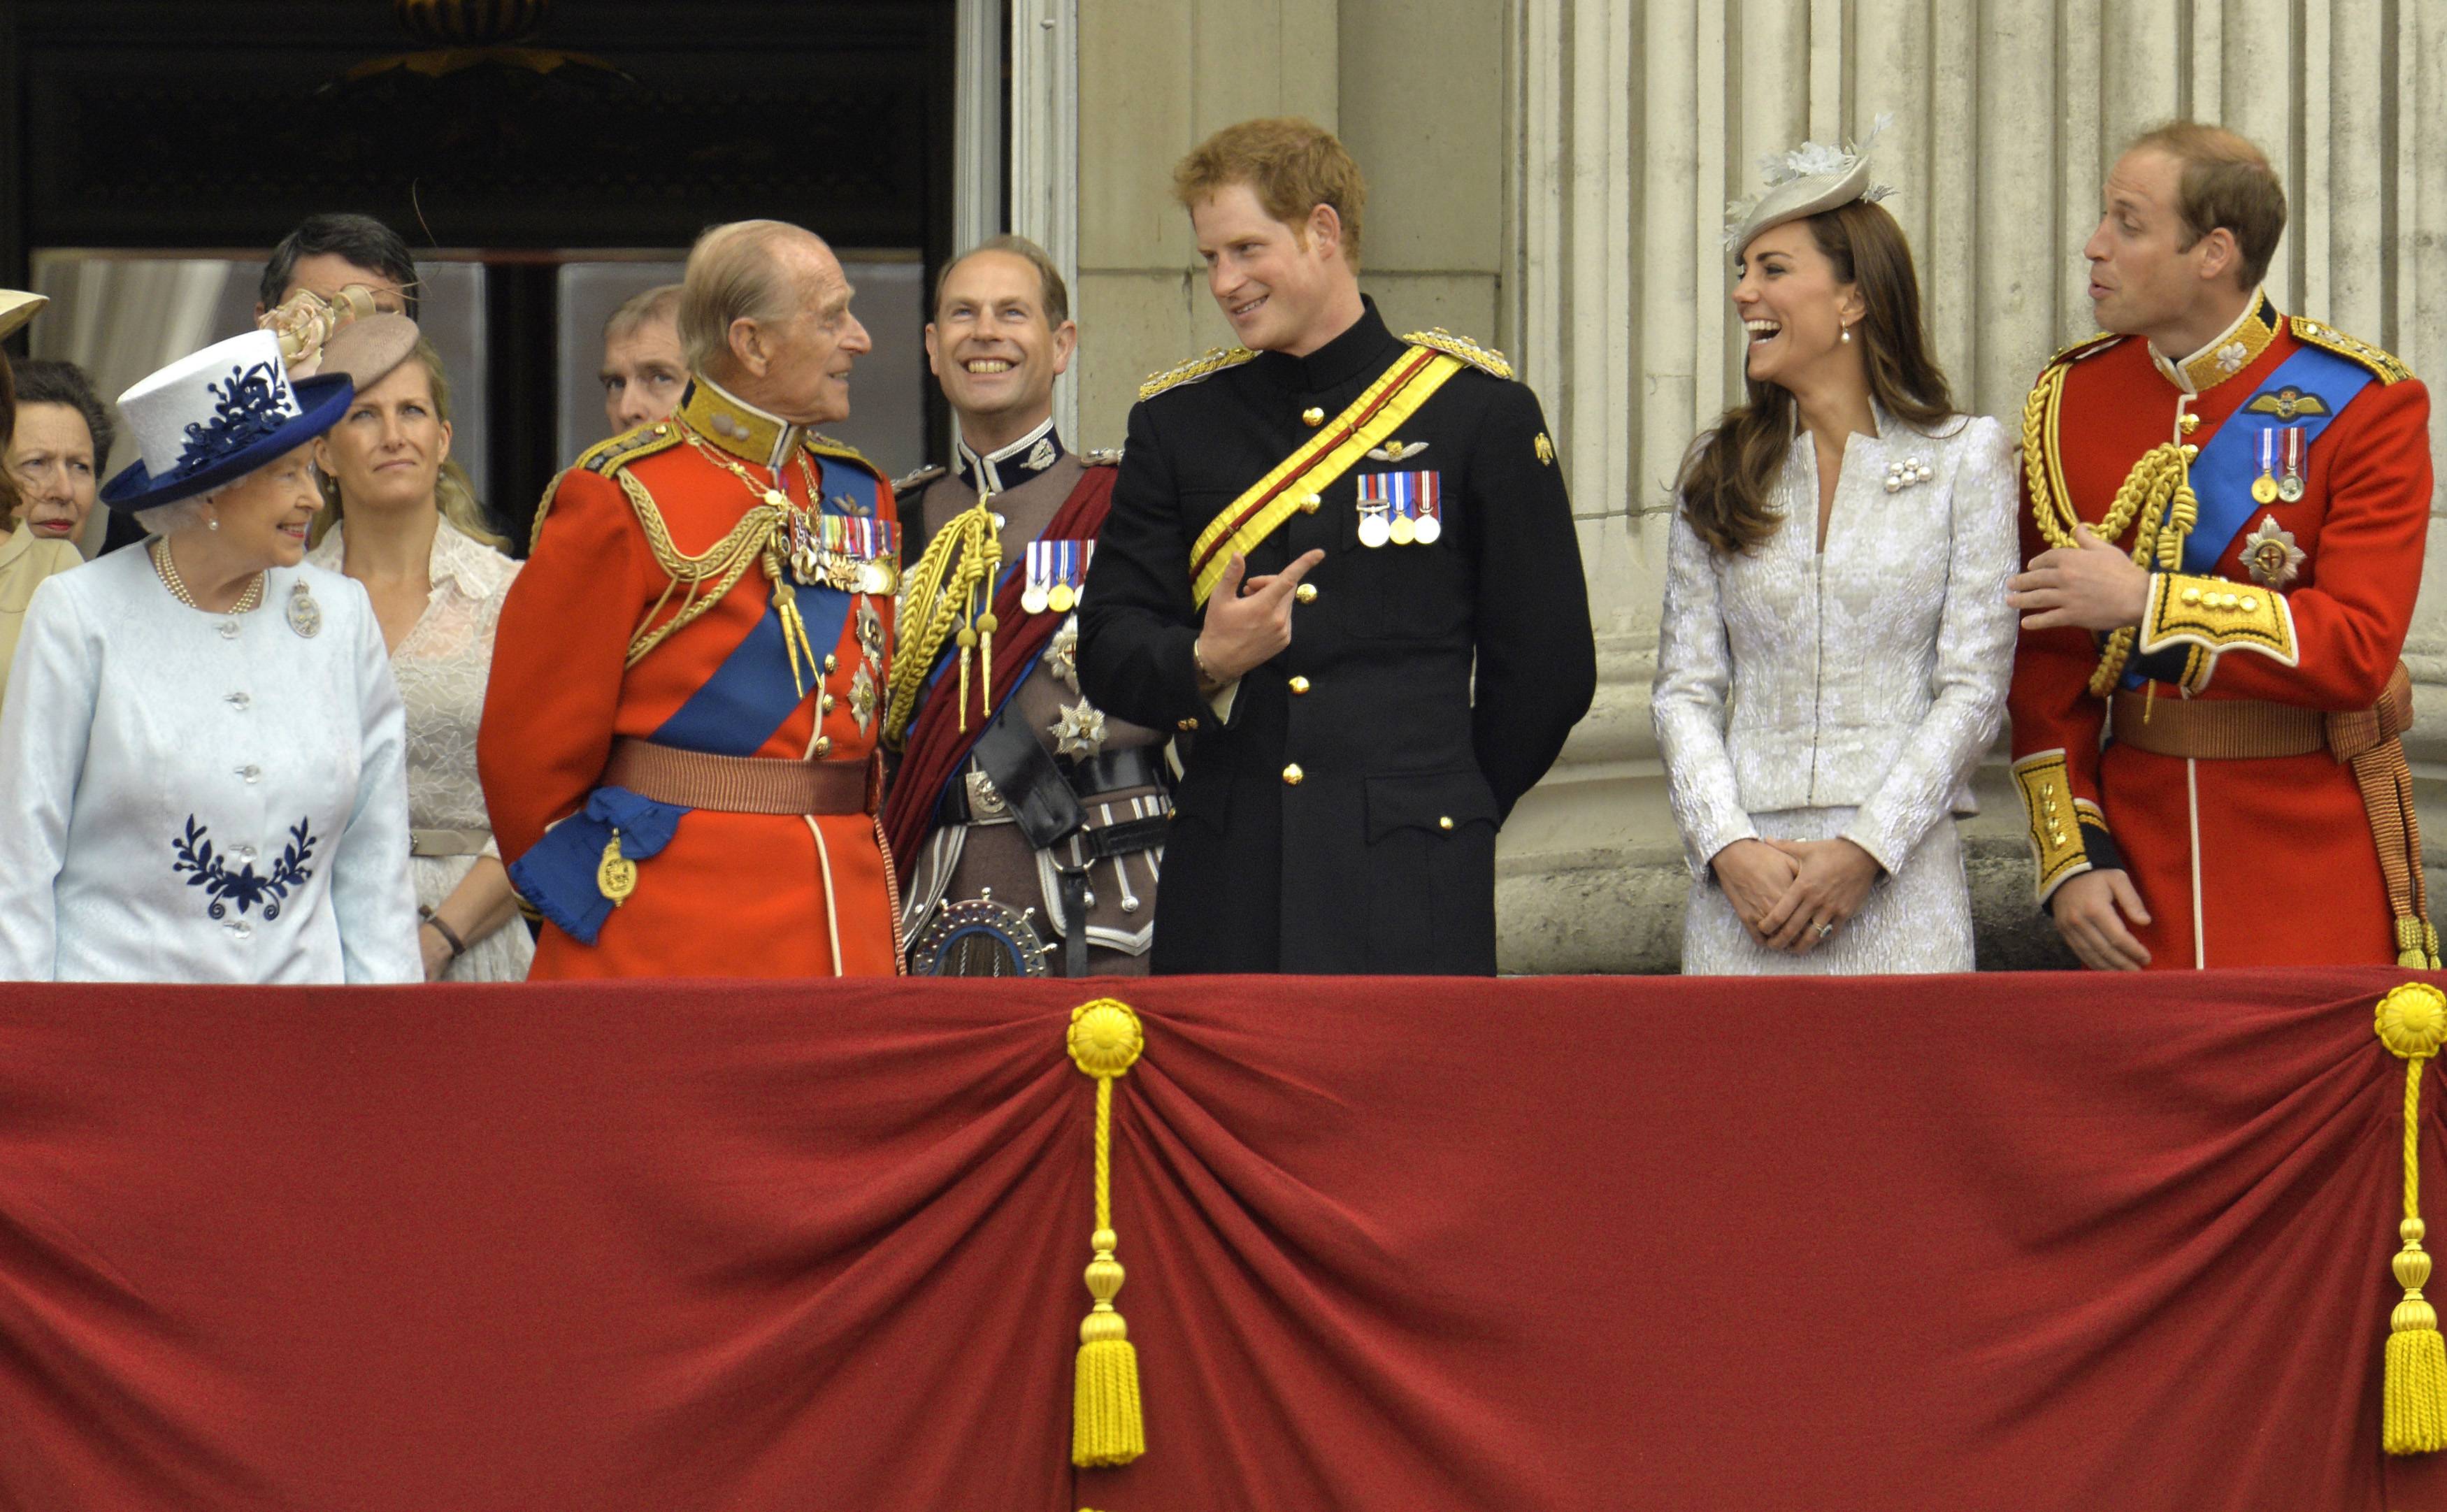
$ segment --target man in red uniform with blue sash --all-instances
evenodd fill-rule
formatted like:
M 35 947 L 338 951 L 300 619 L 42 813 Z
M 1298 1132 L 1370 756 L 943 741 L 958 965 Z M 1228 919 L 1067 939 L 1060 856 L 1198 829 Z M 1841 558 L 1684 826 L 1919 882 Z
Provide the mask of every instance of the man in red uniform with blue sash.
M 840 264 L 819 237 L 780 222 L 749 220 L 710 230 L 690 255 L 678 324 L 694 377 L 678 411 L 595 446 L 557 481 L 539 518 L 535 550 L 503 606 L 480 739 L 480 767 L 491 818 L 514 882 L 545 921 L 530 978 L 624 975 L 893 974 L 898 961 L 892 873 L 875 820 L 882 693 L 888 672 L 898 573 L 897 518 L 891 489 L 865 459 L 806 428 L 847 416 L 849 368 L 869 347 Z
M 2012 579 L 2012 602 L 2025 612 L 2011 696 L 2015 776 L 2027 807 L 2040 899 L 2079 958 L 2099 969 L 2381 961 L 2436 968 L 2407 766 L 2399 737 L 2410 722 L 2409 681 L 2399 661 L 2419 588 L 2432 490 L 2426 390 L 2395 358 L 2324 323 L 2281 313 L 2260 286 L 2285 225 L 2286 198 L 2263 153 L 2231 131 L 2180 121 L 2138 138 L 2108 176 L 2103 217 L 2085 250 L 2102 334 L 2063 351 L 2044 369 L 2024 408 L 2026 572 Z

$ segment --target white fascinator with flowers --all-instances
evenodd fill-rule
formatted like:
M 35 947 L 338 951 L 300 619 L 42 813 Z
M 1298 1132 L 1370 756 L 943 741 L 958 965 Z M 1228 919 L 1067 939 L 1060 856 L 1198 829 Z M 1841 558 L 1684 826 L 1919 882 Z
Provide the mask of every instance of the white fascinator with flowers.
M 1764 183 L 1760 193 L 1727 203 L 1724 244 L 1728 252 L 1736 253 L 1761 233 L 1776 225 L 1812 216 L 1857 199 L 1876 202 L 1893 194 L 1891 187 L 1872 181 L 1869 155 L 1876 141 L 1893 120 L 1891 111 L 1877 116 L 1869 132 L 1857 142 L 1841 146 L 1807 141 L 1785 153 L 1765 155 L 1759 161 Z

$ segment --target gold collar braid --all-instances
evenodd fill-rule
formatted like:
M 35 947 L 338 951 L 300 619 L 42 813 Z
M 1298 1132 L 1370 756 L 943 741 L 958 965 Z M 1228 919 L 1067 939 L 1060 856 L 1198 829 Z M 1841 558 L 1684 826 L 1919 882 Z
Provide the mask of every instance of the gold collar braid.
M 882 740 L 893 748 L 901 748 L 919 697 L 947 640 L 956 640 L 958 648 L 958 728 L 965 733 L 972 653 L 977 652 L 986 706 L 992 707 L 991 669 L 996 619 L 990 607 L 1002 556 L 998 529 L 989 502 L 993 493 L 981 490 L 974 505 L 939 528 L 916 565 L 904 577 L 899 624 L 904 637 L 915 628 L 915 641 L 905 639 L 890 667 Z
M 2199 453 L 2196 445 L 2170 441 L 2153 447 L 2134 463 L 2101 520 L 2090 530 L 2098 539 L 2115 544 L 2138 522 L 2131 551 L 2134 561 L 2147 570 L 2153 556 L 2161 571 L 2179 571 L 2185 540 L 2197 519 L 2197 499 L 2189 482 L 2189 464 Z M 2055 452 L 2056 418 L 2067 369 L 2060 365 L 2045 372 L 2025 402 L 2022 435 L 2025 478 L 2037 528 L 2052 548 L 2078 549 L 2077 528 L 2084 523 L 2058 482 Z M 2138 631 L 2129 626 L 2111 633 L 2087 688 L 2092 696 L 2106 697 L 2121 675 Z

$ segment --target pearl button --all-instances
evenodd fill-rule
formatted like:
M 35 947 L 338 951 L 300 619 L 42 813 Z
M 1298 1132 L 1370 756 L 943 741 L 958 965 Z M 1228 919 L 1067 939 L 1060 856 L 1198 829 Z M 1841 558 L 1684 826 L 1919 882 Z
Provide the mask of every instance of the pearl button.
M 240 626 L 235 619 L 223 620 L 217 628 L 220 636 L 225 639 L 234 639 L 240 633 Z
M 1304 581 L 1298 586 L 1294 595 L 1297 601 L 1302 604 L 1313 603 L 1318 595 L 1318 590 L 1315 584 Z
M 235 848 L 235 853 L 239 860 L 250 861 L 257 858 L 258 853 L 257 848 L 250 844 L 242 844 Z
M 235 768 L 236 774 L 240 776 L 245 783 L 252 784 L 259 781 L 262 772 L 258 765 L 250 764 Z
M 224 925 L 226 932 L 235 938 L 241 941 L 251 939 L 254 932 L 249 924 L 241 920 Z
M 1296 695 L 1304 694 L 1310 690 L 1311 684 L 1309 679 L 1303 675 L 1295 675 L 1289 679 L 1290 691 Z
M 1288 765 L 1282 769 L 1281 778 L 1286 785 L 1298 786 L 1303 780 L 1304 774 L 1301 767 L 1297 763 Z
M 242 690 L 226 695 L 225 699 L 233 708 L 242 711 L 250 708 L 252 703 L 251 696 Z

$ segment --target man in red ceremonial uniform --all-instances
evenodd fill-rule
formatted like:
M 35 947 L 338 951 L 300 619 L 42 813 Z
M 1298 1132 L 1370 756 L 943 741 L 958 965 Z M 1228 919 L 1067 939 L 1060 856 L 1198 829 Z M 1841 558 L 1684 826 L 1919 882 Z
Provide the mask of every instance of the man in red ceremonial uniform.
M 2026 572 L 2012 579 L 2011 601 L 2025 614 L 2011 694 L 2015 773 L 2030 820 L 2039 898 L 2080 959 L 2100 970 L 2351 961 L 2437 966 L 2400 732 L 2409 723 L 2408 682 L 2398 661 L 2419 584 L 2432 486 L 2426 391 L 2396 359 L 2323 323 L 2281 314 L 2260 286 L 2284 227 L 2286 201 L 2263 153 L 2231 131 L 2180 121 L 2141 136 L 2108 176 L 2102 219 L 2086 247 L 2093 300 L 2104 333 L 2058 355 L 2024 406 Z
M 693 380 L 677 412 L 595 446 L 557 481 L 539 520 L 535 551 L 503 610 L 478 753 L 489 811 L 514 882 L 546 921 L 530 976 L 891 974 L 898 967 L 893 884 L 875 816 L 882 690 L 888 671 L 899 563 L 892 490 L 861 456 L 806 428 L 847 416 L 852 359 L 870 349 L 841 267 L 822 239 L 780 221 L 743 221 L 711 229 L 691 252 L 678 320 Z
M 909 574 L 904 604 L 907 633 L 888 704 L 885 738 L 903 749 L 884 812 L 886 833 L 901 876 L 908 968 L 915 975 L 1134 974 L 1146 971 L 1168 804 L 1161 735 L 1098 710 L 1078 688 L 1078 595 L 1113 488 L 1115 456 L 1072 454 L 1053 426 L 1052 390 L 1076 342 L 1064 281 L 1041 248 L 1020 236 L 1000 236 L 949 264 L 940 276 L 926 341 L 930 364 L 957 417 L 954 469 L 926 468 L 895 485 L 905 519 L 935 533 Z

